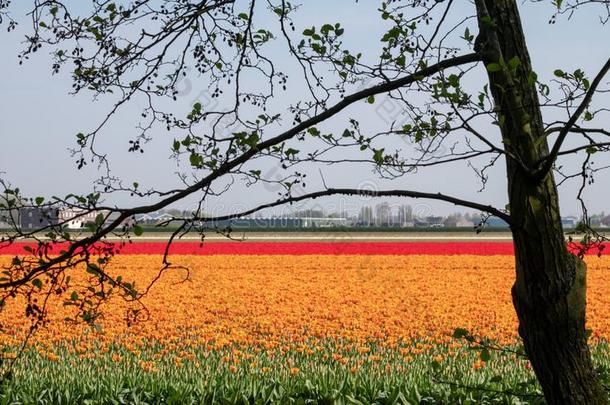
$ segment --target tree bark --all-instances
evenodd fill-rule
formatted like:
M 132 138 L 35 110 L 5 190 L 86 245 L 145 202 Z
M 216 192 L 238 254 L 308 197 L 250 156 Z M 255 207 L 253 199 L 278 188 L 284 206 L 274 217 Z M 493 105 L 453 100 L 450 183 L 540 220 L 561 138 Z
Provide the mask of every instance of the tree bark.
M 516 281 L 512 290 L 513 301 L 519 320 L 519 333 L 523 340 L 526 353 L 549 404 L 608 404 L 608 397 L 597 377 L 591 359 L 585 328 L 586 264 L 568 252 L 561 223 L 557 188 L 552 171 L 540 179 L 533 175 L 533 170 L 549 151 L 529 56 L 515 0 L 476 0 L 480 33 L 476 43 L 476 49 L 485 61 L 505 149 L 512 157 L 507 157 L 508 193 L 516 260 Z

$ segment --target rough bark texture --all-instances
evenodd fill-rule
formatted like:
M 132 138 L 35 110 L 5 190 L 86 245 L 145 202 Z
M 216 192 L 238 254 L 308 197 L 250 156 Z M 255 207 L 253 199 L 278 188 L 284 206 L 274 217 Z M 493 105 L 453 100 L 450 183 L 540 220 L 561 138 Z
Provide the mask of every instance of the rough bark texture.
M 541 159 L 548 155 L 548 144 L 544 133 L 542 117 L 534 81 L 531 77 L 531 64 L 515 0 L 476 0 L 481 35 L 477 40 L 477 47 L 486 64 L 497 63 L 505 67 L 498 71 L 489 72 L 490 87 L 496 104 L 505 149 L 516 158 L 507 158 L 509 200 L 516 259 L 516 280 L 512 292 L 514 305 L 519 319 L 519 332 L 531 363 L 549 404 L 608 404 L 608 397 L 596 376 L 589 351 L 585 329 L 586 265 L 567 251 L 560 219 L 557 188 L 552 172 L 540 179 L 534 178 L 528 168 L 534 168 Z

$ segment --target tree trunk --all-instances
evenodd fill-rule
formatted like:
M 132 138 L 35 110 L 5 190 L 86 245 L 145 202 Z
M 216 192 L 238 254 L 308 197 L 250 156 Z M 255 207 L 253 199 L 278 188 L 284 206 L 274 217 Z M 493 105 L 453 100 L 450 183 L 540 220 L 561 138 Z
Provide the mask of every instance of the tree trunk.
M 596 376 L 592 363 L 585 330 L 586 265 L 567 250 L 560 218 L 557 187 L 552 172 L 540 178 L 532 175 L 532 170 L 549 152 L 529 56 L 515 0 L 476 0 L 480 34 L 475 47 L 481 54 L 486 65 L 497 64 L 488 69 L 490 87 L 494 99 L 505 150 L 512 156 L 507 158 L 508 191 L 516 260 L 516 281 L 512 290 L 513 301 L 519 320 L 519 333 L 523 340 L 526 352 L 549 404 L 608 404 L 608 398 Z

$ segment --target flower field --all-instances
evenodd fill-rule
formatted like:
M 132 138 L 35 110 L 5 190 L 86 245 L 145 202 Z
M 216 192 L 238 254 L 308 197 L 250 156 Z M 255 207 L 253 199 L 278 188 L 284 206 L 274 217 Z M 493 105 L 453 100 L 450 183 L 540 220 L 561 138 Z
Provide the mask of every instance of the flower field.
M 510 298 L 514 267 L 510 243 L 357 243 L 313 244 L 309 243 L 239 244 L 210 243 L 202 248 L 189 244 L 175 244 L 180 253 L 171 260 L 189 270 L 173 270 L 165 272 L 144 300 L 147 318 L 129 326 L 124 318 L 128 304 L 118 297 L 105 304 L 103 317 L 95 328 L 65 321 L 71 310 L 59 301 L 50 302 L 50 323 L 33 336 L 0 393 L 0 403 L 306 403 L 465 403 L 536 403 L 541 397 L 526 359 L 520 354 L 515 317 Z M 610 256 L 588 257 L 588 324 L 596 362 L 602 371 L 610 366 L 607 342 L 610 338 Z M 156 244 L 138 244 L 113 259 L 111 271 L 144 286 L 157 275 L 162 259 Z M 19 302 L 11 302 L 0 314 L 0 345 L 5 362 L 15 356 L 28 331 Z M 457 327 L 467 330 L 473 341 L 453 336 Z M 0 261 L 7 265 L 15 252 L 4 252 Z M 84 271 L 74 270 L 73 279 Z

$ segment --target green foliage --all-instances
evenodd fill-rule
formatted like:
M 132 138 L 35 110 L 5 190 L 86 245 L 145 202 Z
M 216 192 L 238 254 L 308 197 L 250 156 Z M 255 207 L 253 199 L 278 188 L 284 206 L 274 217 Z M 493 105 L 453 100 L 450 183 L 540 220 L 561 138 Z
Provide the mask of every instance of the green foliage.
M 380 149 L 378 149 L 374 150 L 373 160 L 374 160 L 377 165 L 382 165 L 384 162 L 384 149 L 382 148 Z
M 133 230 L 134 235 L 139 236 L 141 236 L 144 232 L 143 228 L 142 227 L 138 225 L 134 225 Z
M 486 66 L 488 72 L 493 73 L 498 72 L 502 70 L 502 66 L 498 63 L 491 63 Z
M 101 213 L 97 215 L 95 219 L 95 225 L 99 228 L 102 226 L 105 220 L 105 215 L 102 213 Z
M 481 350 L 480 355 L 480 359 L 485 362 L 487 362 L 491 360 L 491 355 L 489 349 L 485 348 Z
M 470 44 L 472 43 L 475 38 L 474 35 L 471 34 L 469 28 L 467 27 L 462 38 Z
M 209 350 L 205 345 L 190 347 L 187 358 L 177 350 L 170 350 L 155 341 L 143 342 L 141 347 L 128 349 L 120 344 L 112 344 L 104 349 L 93 347 L 89 352 L 94 355 L 83 359 L 75 348 L 80 344 L 77 339 L 57 344 L 53 348 L 59 359 L 49 359 L 36 345 L 26 351 L 17 363 L 13 374 L 20 377 L 4 381 L 0 390 L 0 403 L 76 404 L 121 403 L 172 404 L 202 403 L 235 404 L 307 403 L 328 404 L 542 404 L 540 390 L 526 361 L 519 360 L 510 354 L 498 355 L 471 350 L 468 346 L 450 349 L 446 345 L 432 344 L 429 350 L 405 357 L 399 352 L 429 343 L 425 341 L 400 341 L 395 349 L 373 342 L 362 343 L 371 351 L 360 355 L 345 342 L 320 341 L 315 344 L 321 348 L 313 354 L 292 350 L 271 349 L 256 350 L 252 347 L 229 347 Z M 607 382 L 610 359 L 607 343 L 601 343 L 593 347 L 594 358 L 602 376 Z M 332 353 L 352 359 L 348 365 L 332 360 Z M 472 368 L 477 361 L 485 361 L 485 366 L 479 369 Z M 235 350 L 241 352 L 242 361 L 235 362 Z M 461 336 L 469 332 L 459 328 L 454 334 Z M 142 366 L 147 363 L 155 365 L 153 371 Z M 360 365 L 355 372 L 353 366 L 357 361 Z M 299 370 L 291 374 L 291 367 Z M 521 398 L 512 394 L 525 394 Z
M 518 56 L 514 56 L 516 57 L 511 58 L 508 63 L 508 67 L 513 73 L 521 64 L 521 62 Z
M 469 331 L 463 328 L 457 328 L 454 330 L 453 337 L 457 339 L 464 338 L 471 335 L 470 334 Z

